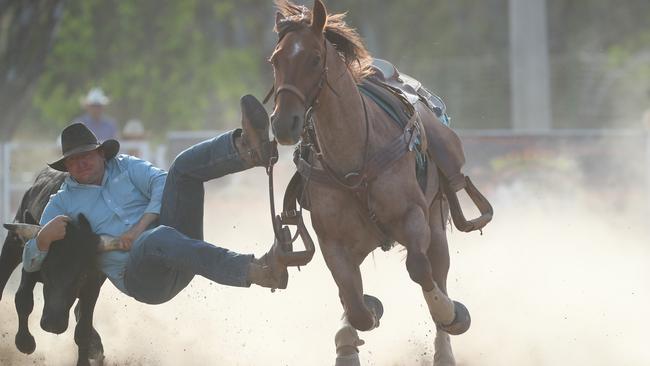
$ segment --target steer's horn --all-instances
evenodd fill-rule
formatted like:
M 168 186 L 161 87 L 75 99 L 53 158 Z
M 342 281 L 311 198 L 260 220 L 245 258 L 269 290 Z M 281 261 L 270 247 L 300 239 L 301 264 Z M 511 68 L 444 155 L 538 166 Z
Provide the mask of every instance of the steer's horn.
M 125 250 L 121 248 L 119 239 L 120 238 L 106 235 L 101 235 L 100 238 L 100 242 L 97 249 L 98 252 L 103 252 L 121 250 Z
M 21 238 L 25 242 L 36 237 L 42 226 L 22 223 L 6 223 L 2 225 L 8 230 L 13 232 Z

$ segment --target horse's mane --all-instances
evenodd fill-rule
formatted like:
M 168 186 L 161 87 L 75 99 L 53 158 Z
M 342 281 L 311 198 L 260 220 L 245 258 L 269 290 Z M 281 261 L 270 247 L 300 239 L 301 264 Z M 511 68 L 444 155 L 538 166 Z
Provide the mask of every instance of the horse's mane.
M 359 81 L 366 77 L 372 73 L 371 69 L 372 59 L 370 54 L 365 46 L 361 37 L 355 29 L 347 25 L 344 20 L 346 13 L 341 13 L 337 14 L 328 14 L 324 30 L 326 39 L 333 44 L 336 49 L 343 57 L 354 78 Z M 275 30 L 281 39 L 287 33 L 294 30 L 306 28 L 310 25 L 312 17 L 311 10 L 304 6 L 295 4 L 287 0 L 275 0 L 276 6 L 285 19 L 275 26 Z

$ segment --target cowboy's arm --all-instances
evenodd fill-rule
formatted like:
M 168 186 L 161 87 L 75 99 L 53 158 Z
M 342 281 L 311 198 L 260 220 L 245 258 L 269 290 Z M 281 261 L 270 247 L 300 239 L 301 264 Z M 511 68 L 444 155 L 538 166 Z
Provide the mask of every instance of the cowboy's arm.
M 65 215 L 56 198 L 53 196 L 46 206 L 40 219 L 41 229 L 35 238 L 28 240 L 25 245 L 23 252 L 23 268 L 28 272 L 34 272 L 40 270 L 43 261 L 48 253 L 50 245 L 54 241 L 62 239 L 65 235 L 66 224 L 71 220 Z
M 139 191 L 150 200 L 149 204 L 144 212 L 159 215 L 161 206 L 162 198 L 167 172 L 152 165 L 150 162 L 133 157 L 128 157 L 128 173 L 132 182 Z
M 132 227 L 120 237 L 120 244 L 123 250 L 129 250 L 134 241 L 153 223 L 158 219 L 160 211 L 163 191 L 167 173 L 164 171 L 155 167 L 149 162 L 132 157 L 129 157 L 128 164 L 128 170 L 132 183 L 150 200 L 145 212 L 136 225 Z
M 133 243 L 150 225 L 158 219 L 159 215 L 152 213 L 144 213 L 140 220 L 126 232 L 120 236 L 120 248 L 123 250 L 130 250 Z

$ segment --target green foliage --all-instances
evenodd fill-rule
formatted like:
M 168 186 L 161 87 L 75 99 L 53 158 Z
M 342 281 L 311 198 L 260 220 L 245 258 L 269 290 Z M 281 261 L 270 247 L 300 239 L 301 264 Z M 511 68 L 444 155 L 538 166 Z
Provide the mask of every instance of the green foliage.
M 252 0 L 149 0 L 131 1 L 109 0 L 66 0 L 64 15 L 43 74 L 38 83 L 29 120 L 34 122 L 31 128 L 54 133 L 81 112 L 79 100 L 92 86 L 102 86 L 113 100 L 107 111 L 122 124 L 130 118 L 141 118 L 151 134 L 160 136 L 170 129 L 217 129 L 234 127 L 238 122 L 238 98 L 247 92 L 262 97 L 270 85 L 272 71 L 265 61 L 277 40 L 272 32 L 274 13 L 272 1 Z M 331 12 L 348 12 L 348 22 L 359 29 L 373 55 L 393 61 L 400 70 L 417 78 L 446 100 L 456 128 L 506 128 L 510 126 L 508 0 L 353 0 L 330 0 L 325 2 Z M 650 42 L 650 2 L 634 0 L 615 2 L 604 0 L 583 1 L 547 0 L 554 122 L 556 127 L 594 127 L 603 125 L 613 117 L 632 118 L 647 107 L 648 63 L 642 63 Z M 611 105 L 624 99 L 634 103 L 616 108 Z M 616 97 L 622 93 L 634 93 L 633 97 Z M 311 7 L 312 0 L 297 1 Z
M 234 109 L 240 95 L 251 90 L 261 90 L 259 65 L 262 55 L 255 45 L 224 44 L 221 32 L 233 32 L 232 28 L 225 21 L 234 16 L 234 2 L 221 2 L 213 6 L 211 1 L 113 1 L 85 0 L 68 2 L 62 23 L 45 72 L 39 83 L 34 104 L 37 119 L 59 129 L 80 113 L 80 97 L 92 86 L 102 86 L 113 100 L 107 111 L 123 123 L 130 118 L 140 118 L 153 134 L 173 129 L 223 128 L 233 125 Z M 211 120 L 213 116 L 220 116 L 218 121 Z

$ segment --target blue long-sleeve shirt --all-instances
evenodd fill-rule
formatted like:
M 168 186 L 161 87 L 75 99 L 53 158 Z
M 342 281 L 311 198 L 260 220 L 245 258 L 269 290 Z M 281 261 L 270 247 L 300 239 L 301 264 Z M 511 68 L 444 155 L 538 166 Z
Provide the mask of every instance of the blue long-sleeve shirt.
M 88 220 L 94 233 L 100 235 L 120 236 L 138 222 L 145 213 L 160 214 L 162 196 L 167 173 L 148 162 L 128 155 L 120 155 L 107 161 L 105 171 L 101 185 L 87 185 L 78 183 L 71 177 L 66 178 L 60 190 L 51 197 L 42 214 L 39 224 L 44 225 L 58 215 L 66 215 L 76 221 L 79 214 L 83 213 Z M 124 272 L 129 253 L 121 251 L 112 251 L 99 254 L 99 264 L 101 269 L 118 289 L 125 293 Z M 26 243 L 23 254 L 23 268 L 29 272 L 38 271 L 47 253 L 37 247 L 35 238 Z

